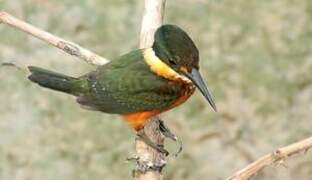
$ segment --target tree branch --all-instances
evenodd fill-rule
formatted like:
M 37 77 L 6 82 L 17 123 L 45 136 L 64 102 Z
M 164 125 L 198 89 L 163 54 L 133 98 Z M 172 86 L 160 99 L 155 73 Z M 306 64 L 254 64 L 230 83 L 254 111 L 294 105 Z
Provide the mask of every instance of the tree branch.
M 142 48 L 151 47 L 154 41 L 154 34 L 157 29 L 162 25 L 166 0 L 145 0 L 145 8 L 143 17 L 142 22 L 140 37 L 140 48 Z
M 60 49 L 69 54 L 77 57 L 91 64 L 100 65 L 106 64 L 106 63 L 110 61 L 106 59 L 89 50 L 86 49 L 72 42 L 63 39 L 49 33 L 31 25 L 23 21 L 18 19 L 11 15 L 5 12 L 0 12 L 0 23 L 3 23 L 8 25 L 18 30 L 25 32 L 30 35 L 35 37 L 48 43 Z
M 264 168 L 272 164 L 277 163 L 282 163 L 289 157 L 295 154 L 297 154 L 301 152 L 305 152 L 312 148 L 312 137 L 305 139 L 287 146 L 278 149 L 273 152 L 262 157 L 247 166 L 243 169 L 237 172 L 232 176 L 226 179 L 229 180 L 246 180 L 248 179 Z
M 152 169 L 149 167 L 143 167 L 147 170 L 142 171 L 142 165 L 145 166 L 150 164 L 152 166 L 164 166 L 166 162 L 165 157 L 163 154 L 152 148 L 144 142 L 137 138 L 136 143 L 137 165 L 135 178 L 138 180 L 162 180 L 163 178 L 161 173 L 161 169 Z M 158 27 L 162 26 L 163 16 L 164 16 L 165 0 L 145 0 L 145 8 L 142 23 L 140 38 L 140 48 L 144 48 L 151 47 L 154 41 L 154 34 Z M 144 129 L 145 133 L 151 141 L 161 145 L 164 143 L 164 138 L 159 129 L 159 118 L 154 118 L 145 124 Z

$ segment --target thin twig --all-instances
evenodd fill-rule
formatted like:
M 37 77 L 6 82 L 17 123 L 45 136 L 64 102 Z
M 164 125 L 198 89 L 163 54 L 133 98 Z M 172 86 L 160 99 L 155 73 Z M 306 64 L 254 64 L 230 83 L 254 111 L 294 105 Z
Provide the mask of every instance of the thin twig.
M 14 28 L 27 33 L 28 34 L 44 41 L 60 49 L 71 55 L 75 56 L 91 64 L 100 65 L 106 64 L 106 63 L 110 61 L 106 59 L 89 50 L 82 47 L 72 42 L 63 39 L 49 33 L 31 25 L 5 12 L 0 12 L 0 23 L 3 23 L 8 25 Z
M 301 152 L 306 152 L 310 149 L 312 148 L 312 137 L 305 139 L 287 146 L 278 149 L 273 152 L 262 157 L 250 164 L 241 170 L 237 172 L 232 176 L 227 179 L 228 180 L 246 180 L 250 178 L 258 172 L 262 170 L 264 168 L 272 164 L 276 163 L 283 164 L 286 159 L 291 156 L 295 154 L 297 154 Z
M 162 24 L 164 16 L 164 12 L 166 0 L 145 0 L 145 7 L 144 14 L 142 19 L 142 23 L 140 37 L 140 48 L 144 48 L 151 47 L 154 41 L 154 34 L 155 32 Z
M 21 66 L 14 62 L 2 62 L 4 63 L 0 63 L 0 68 L 3 67 L 11 67 L 15 68 L 20 71 L 24 71 L 27 69 L 22 67 Z

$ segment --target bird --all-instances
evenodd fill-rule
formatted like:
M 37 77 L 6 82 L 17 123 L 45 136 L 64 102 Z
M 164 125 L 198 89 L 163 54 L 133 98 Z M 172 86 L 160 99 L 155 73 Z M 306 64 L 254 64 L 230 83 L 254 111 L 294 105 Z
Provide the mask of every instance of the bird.
M 151 47 L 147 48 L 133 50 L 112 60 L 107 64 L 99 66 L 94 70 L 78 77 L 72 77 L 34 66 L 27 67 L 31 73 L 28 77 L 30 81 L 34 82 L 43 87 L 69 94 L 75 96 L 78 103 L 85 109 L 100 111 L 105 113 L 121 115 L 131 126 L 136 132 L 142 130 L 147 120 L 184 103 L 194 92 L 197 87 L 214 111 L 217 111 L 213 98 L 204 81 L 199 71 L 199 52 L 195 44 L 186 32 L 176 25 L 168 24 L 159 27 L 154 34 L 154 41 Z

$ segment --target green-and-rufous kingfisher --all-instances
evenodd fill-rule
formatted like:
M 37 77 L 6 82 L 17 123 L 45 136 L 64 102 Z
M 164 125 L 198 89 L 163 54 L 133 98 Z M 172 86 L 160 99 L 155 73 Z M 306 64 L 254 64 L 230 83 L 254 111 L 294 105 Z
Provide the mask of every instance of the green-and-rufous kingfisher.
M 194 92 L 197 87 L 216 112 L 216 107 L 211 95 L 206 86 L 199 72 L 199 53 L 197 48 L 187 33 L 177 26 L 173 25 L 163 25 L 155 31 L 154 42 L 151 48 L 140 49 L 132 51 L 126 54 L 114 59 L 107 64 L 100 66 L 95 70 L 76 78 L 53 72 L 41 68 L 30 66 L 29 69 L 31 72 L 29 79 L 43 87 L 59 91 L 76 96 L 79 104 L 86 108 L 112 114 L 119 114 L 123 116 L 128 123 L 137 131 L 143 128 L 146 121 L 152 117 L 176 107 L 186 101 Z

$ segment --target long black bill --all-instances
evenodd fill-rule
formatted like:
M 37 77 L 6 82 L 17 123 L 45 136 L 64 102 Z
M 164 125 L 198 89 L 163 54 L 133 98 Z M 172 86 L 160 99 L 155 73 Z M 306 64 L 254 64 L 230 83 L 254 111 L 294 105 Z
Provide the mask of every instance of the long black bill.
M 185 74 L 195 85 L 200 91 L 215 111 L 217 111 L 217 109 L 210 92 L 209 91 L 206 86 L 198 70 L 194 68 L 193 68 L 191 73 L 185 73 Z

